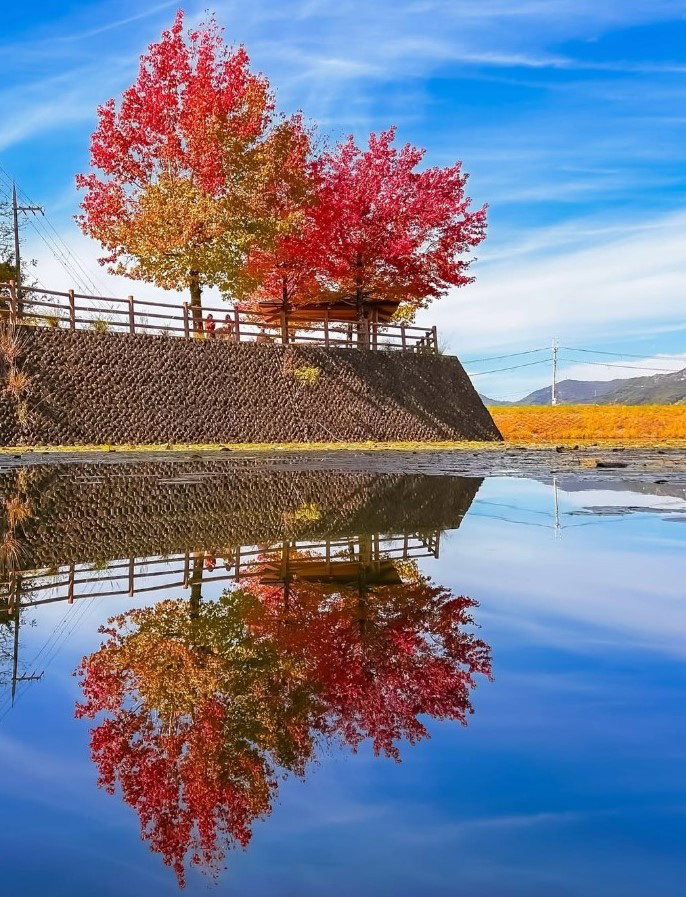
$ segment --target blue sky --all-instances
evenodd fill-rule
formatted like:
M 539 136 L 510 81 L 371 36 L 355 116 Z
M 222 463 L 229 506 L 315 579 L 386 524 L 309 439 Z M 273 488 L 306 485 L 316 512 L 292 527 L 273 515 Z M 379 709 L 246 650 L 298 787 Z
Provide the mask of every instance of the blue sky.
M 669 370 L 686 366 L 672 355 L 684 355 L 686 280 L 686 49 L 686 1 L 680 0 L 342 0 L 255 0 L 249 3 L 218 2 L 212 5 L 231 43 L 245 42 L 255 66 L 269 75 L 283 110 L 302 108 L 331 137 L 367 133 L 397 122 L 400 138 L 428 148 L 427 162 L 442 164 L 460 157 L 471 174 L 470 191 L 475 201 L 490 203 L 490 231 L 474 269 L 478 282 L 433 306 L 423 317 L 439 326 L 448 348 L 466 360 L 547 346 L 554 336 L 564 345 L 627 352 L 641 357 L 624 363 Z M 108 277 L 95 263 L 99 251 L 80 236 L 71 218 L 78 206 L 73 174 L 86 168 L 88 143 L 97 104 L 120 93 L 135 76 L 138 56 L 172 19 L 178 4 L 121 2 L 35 2 L 16 9 L 5 24 L 1 45 L 6 61 L 1 88 L 0 162 L 32 199 L 44 204 L 56 229 L 96 281 L 115 294 L 129 293 L 131 286 Z M 547 364 L 476 378 L 480 390 L 499 397 L 514 397 L 547 381 Z M 39 261 L 38 277 L 47 285 L 67 286 L 69 279 L 45 244 L 27 227 L 28 248 Z M 594 379 L 641 374 L 638 370 L 581 365 L 582 354 L 563 352 L 562 374 Z M 200 18 L 208 2 L 184 4 L 190 21 Z M 500 362 L 466 365 L 474 371 L 508 366 Z M 511 362 L 545 359 L 545 352 Z M 155 292 L 141 284 L 139 295 Z
M 357 754 L 325 749 L 303 782 L 287 778 L 280 788 L 272 817 L 256 826 L 250 849 L 229 857 L 229 870 L 214 890 L 198 875 L 191 875 L 186 893 L 280 897 L 401 895 L 511 897 L 673 897 L 683 894 L 686 792 L 684 734 L 686 604 L 682 587 L 686 570 L 684 499 L 601 488 L 572 492 L 563 480 L 559 496 L 562 532 L 555 536 L 551 484 L 493 477 L 485 480 L 459 529 L 442 535 L 440 559 L 423 561 L 422 570 L 436 582 L 480 601 L 475 613 L 480 636 L 492 646 L 494 682 L 479 681 L 468 727 L 427 720 L 432 739 L 402 749 L 402 764 L 375 757 L 366 743 Z M 53 637 L 59 647 L 41 682 L 30 684 L 0 725 L 0 813 L 6 857 L 2 878 L 8 893 L 30 896 L 174 897 L 178 892 L 172 874 L 140 839 L 136 815 L 119 799 L 96 788 L 96 772 L 88 757 L 88 721 L 72 719 L 79 691 L 71 670 L 100 643 L 97 625 L 124 607 L 115 599 L 94 596 L 71 605 L 55 604 L 36 610 L 36 627 L 24 629 L 21 651 L 30 659 Z M 601 516 L 579 514 L 595 508 Z

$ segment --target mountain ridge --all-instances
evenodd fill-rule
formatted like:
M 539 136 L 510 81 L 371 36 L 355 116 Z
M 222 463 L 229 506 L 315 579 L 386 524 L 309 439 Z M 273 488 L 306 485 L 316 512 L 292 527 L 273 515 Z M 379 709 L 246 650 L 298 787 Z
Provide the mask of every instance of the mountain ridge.
M 569 379 L 560 381 L 557 385 L 557 401 L 561 405 L 598 404 L 632 405 L 667 404 L 686 404 L 686 368 L 675 372 L 630 378 L 618 378 L 607 381 L 589 381 Z M 493 407 L 517 407 L 551 405 L 551 387 L 547 386 L 532 392 L 518 400 L 511 401 L 498 400 L 479 394 L 485 405 Z

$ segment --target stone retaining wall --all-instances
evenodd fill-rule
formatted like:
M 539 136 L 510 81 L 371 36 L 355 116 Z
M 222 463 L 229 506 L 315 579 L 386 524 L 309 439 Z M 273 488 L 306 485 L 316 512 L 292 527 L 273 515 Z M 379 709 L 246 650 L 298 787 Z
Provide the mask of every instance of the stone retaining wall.
M 21 353 L 15 365 L 28 379 L 20 394 L 7 392 L 8 365 L 0 363 L 0 445 L 35 445 L 288 442 L 373 441 L 500 440 L 500 434 L 458 360 L 454 357 L 272 345 L 232 344 L 221 341 L 187 341 L 161 336 L 21 329 Z

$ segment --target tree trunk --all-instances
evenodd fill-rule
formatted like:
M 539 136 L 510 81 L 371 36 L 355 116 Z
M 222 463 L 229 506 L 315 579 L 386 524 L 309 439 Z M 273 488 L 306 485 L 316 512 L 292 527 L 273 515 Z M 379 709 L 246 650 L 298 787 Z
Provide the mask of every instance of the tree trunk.
M 198 621 L 200 614 L 200 607 L 202 599 L 203 561 L 203 555 L 199 552 L 193 553 L 193 563 L 192 574 L 190 582 L 191 586 L 190 603 L 190 613 L 191 619 L 194 623 Z
M 191 298 L 190 305 L 192 317 L 192 327 L 194 332 L 203 333 L 203 318 L 201 298 L 202 289 L 200 283 L 199 272 L 195 270 L 189 271 L 190 285 L 190 296 Z
M 281 334 L 282 344 L 287 345 L 289 342 L 288 319 L 289 305 L 289 298 L 287 284 L 287 279 L 284 274 L 282 277 L 282 302 L 281 325 Z
M 363 277 L 363 258 L 362 253 L 358 253 L 356 263 L 357 270 L 356 279 L 356 301 L 357 317 L 358 321 L 357 326 L 357 333 L 358 349 L 369 349 L 369 330 L 368 323 L 366 319 L 364 304 Z

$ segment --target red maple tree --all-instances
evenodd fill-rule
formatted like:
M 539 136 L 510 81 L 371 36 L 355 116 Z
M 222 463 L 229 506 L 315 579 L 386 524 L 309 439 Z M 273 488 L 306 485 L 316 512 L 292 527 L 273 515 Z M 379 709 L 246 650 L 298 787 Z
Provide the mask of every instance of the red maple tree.
M 467 178 L 460 161 L 449 167 L 418 170 L 425 152 L 408 144 L 399 148 L 394 145 L 394 127 L 378 135 L 371 134 L 367 148 L 360 149 L 351 138 L 310 162 L 310 174 L 314 189 L 312 201 L 301 208 L 299 227 L 265 250 L 257 249 L 247 261 L 260 285 L 253 295 L 259 302 L 268 299 L 299 305 L 346 302 L 354 306 L 359 317 L 365 317 L 378 302 L 403 303 L 414 311 L 453 288 L 470 283 L 468 254 L 486 237 L 486 206 L 474 211 L 465 190 Z

